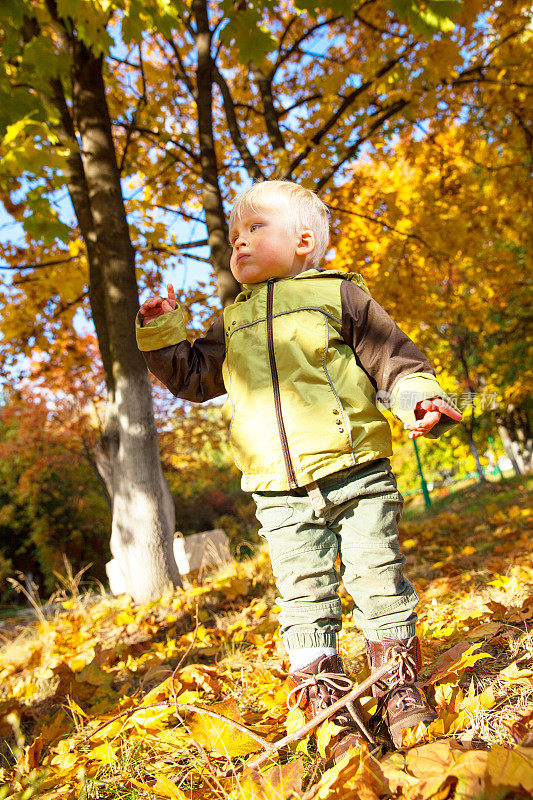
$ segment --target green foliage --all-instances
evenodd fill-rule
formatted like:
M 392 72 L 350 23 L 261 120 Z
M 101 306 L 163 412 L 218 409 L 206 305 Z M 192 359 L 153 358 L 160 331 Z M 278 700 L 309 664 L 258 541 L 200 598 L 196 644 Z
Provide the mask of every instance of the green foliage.
M 220 41 L 227 46 L 236 46 L 239 60 L 244 64 L 254 61 L 258 63 L 262 62 L 267 54 L 275 49 L 277 45 L 277 40 L 263 24 L 261 10 L 249 4 L 245 9 L 239 9 L 235 14 L 234 3 L 229 0 L 225 0 L 220 6 L 228 16 L 228 22 L 220 34 Z
M 414 32 L 427 37 L 434 35 L 436 31 L 449 32 L 453 30 L 455 26 L 454 20 L 463 6 L 462 0 L 390 0 L 391 7 L 398 17 L 407 21 Z

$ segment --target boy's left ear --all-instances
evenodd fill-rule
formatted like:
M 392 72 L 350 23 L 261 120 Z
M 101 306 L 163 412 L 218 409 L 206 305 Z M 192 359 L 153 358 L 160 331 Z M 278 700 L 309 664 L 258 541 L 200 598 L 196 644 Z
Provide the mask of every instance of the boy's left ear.
M 300 233 L 299 240 L 296 250 L 297 255 L 306 255 L 310 253 L 314 250 L 316 243 L 314 231 L 306 229 Z

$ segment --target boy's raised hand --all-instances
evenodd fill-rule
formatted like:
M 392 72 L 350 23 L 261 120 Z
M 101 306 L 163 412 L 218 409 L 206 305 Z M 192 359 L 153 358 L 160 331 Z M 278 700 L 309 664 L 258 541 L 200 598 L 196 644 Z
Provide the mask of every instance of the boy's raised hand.
M 143 324 L 145 325 L 166 313 L 173 311 L 176 307 L 176 300 L 173 285 L 169 283 L 167 287 L 168 298 L 163 298 L 159 296 L 151 297 L 142 304 L 140 308 L 140 312 L 143 317 Z
M 437 397 L 418 402 L 414 410 L 416 421 L 415 423 L 405 423 L 404 428 L 409 430 L 409 438 L 417 438 L 427 433 L 440 419 L 442 413 L 457 421 L 462 420 L 462 414 L 441 398 Z

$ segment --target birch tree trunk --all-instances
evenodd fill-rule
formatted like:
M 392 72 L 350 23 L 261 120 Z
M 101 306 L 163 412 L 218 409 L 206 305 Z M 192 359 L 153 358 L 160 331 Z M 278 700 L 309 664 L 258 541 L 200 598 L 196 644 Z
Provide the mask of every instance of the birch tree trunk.
M 56 22 L 62 46 L 72 60 L 72 108 L 66 101 L 64 88 L 59 78 L 51 80 L 51 98 L 59 113 L 58 135 L 71 151 L 65 177 L 80 230 L 87 248 L 89 266 L 90 302 L 104 368 L 107 392 L 105 427 L 96 454 L 96 464 L 109 492 L 112 509 L 111 549 L 123 588 L 138 604 L 156 599 L 171 585 L 182 585 L 173 552 L 174 504 L 161 468 L 148 371 L 136 344 L 134 323 L 139 306 L 135 267 L 135 255 L 130 238 L 116 158 L 102 72 L 102 57 L 96 57 L 69 29 L 58 15 L 55 0 L 47 0 L 47 7 Z M 36 24 L 26 35 L 39 35 Z
M 530 407 L 509 405 L 504 412 L 497 414 L 498 428 L 506 454 L 511 461 L 516 475 L 527 475 L 533 467 L 533 434 L 530 421 Z
M 133 248 L 130 239 L 114 148 L 102 74 L 102 59 L 96 58 L 81 42 L 74 42 L 73 97 L 75 123 L 81 140 L 82 160 L 90 205 L 97 259 L 92 265 L 99 289 L 91 299 L 92 304 L 104 303 L 94 316 L 98 335 L 103 334 L 108 346 L 107 404 L 105 428 L 98 454 L 98 462 L 112 500 L 113 515 L 111 541 L 111 552 L 118 561 L 126 589 L 137 602 L 145 602 L 159 597 L 170 584 L 181 583 L 173 553 L 174 505 L 161 468 L 152 405 L 150 384 L 144 360 L 136 345 L 134 323 L 139 306 Z M 97 330 L 103 322 L 106 330 Z

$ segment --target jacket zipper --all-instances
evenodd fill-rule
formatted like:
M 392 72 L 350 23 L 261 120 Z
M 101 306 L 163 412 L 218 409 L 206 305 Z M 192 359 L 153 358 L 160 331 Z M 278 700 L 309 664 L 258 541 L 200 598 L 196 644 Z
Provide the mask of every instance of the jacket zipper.
M 287 435 L 282 415 L 279 382 L 274 351 L 273 322 L 273 304 L 274 282 L 271 278 L 267 283 L 267 337 L 269 358 L 273 387 L 275 409 L 279 435 L 287 475 L 290 489 L 299 487 L 298 486 L 294 469 L 290 454 Z

